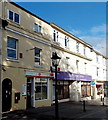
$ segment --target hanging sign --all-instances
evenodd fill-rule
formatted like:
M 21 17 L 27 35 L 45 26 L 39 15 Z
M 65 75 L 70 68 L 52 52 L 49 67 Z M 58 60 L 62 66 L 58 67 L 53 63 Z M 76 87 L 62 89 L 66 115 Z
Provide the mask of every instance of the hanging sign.
M 26 96 L 27 95 L 27 91 L 26 93 L 27 89 L 27 85 L 25 84 L 23 84 L 22 87 L 22 96 Z

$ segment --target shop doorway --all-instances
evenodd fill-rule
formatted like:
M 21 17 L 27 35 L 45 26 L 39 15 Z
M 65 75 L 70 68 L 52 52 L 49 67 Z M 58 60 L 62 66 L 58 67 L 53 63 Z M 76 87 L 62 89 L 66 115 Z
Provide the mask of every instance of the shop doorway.
M 27 97 L 26 108 L 28 109 L 32 107 L 35 107 L 35 85 L 34 80 L 35 82 L 34 77 L 28 77 L 27 80 Z
M 2 83 L 2 112 L 5 112 L 10 110 L 12 105 L 12 81 L 11 80 L 7 78 L 8 79 L 4 79 Z
M 30 78 L 27 78 L 27 104 L 26 105 L 27 109 L 30 108 L 31 108 L 31 82 Z

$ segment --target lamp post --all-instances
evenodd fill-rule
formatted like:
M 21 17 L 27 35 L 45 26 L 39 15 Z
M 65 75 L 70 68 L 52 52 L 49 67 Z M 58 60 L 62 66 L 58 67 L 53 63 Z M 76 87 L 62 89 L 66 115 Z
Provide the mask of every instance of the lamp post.
M 57 80 L 57 67 L 59 64 L 61 58 L 58 56 L 56 52 L 55 51 L 52 55 L 51 60 L 52 58 L 52 64 L 55 68 L 55 119 L 58 120 L 59 116 L 58 113 L 58 93 Z

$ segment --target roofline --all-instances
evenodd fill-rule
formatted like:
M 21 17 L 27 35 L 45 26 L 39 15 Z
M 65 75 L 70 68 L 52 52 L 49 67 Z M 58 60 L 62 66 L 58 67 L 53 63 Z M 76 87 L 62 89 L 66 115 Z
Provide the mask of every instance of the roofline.
M 17 7 L 26 12 L 39 19 L 48 24 L 50 24 L 50 23 L 41 18 L 29 11 L 22 7 L 16 3 L 12 1 L 7 0 L 9 1 L 8 2 Z
M 81 42 L 82 44 L 84 44 L 90 48 L 94 48 L 92 47 L 93 46 L 87 43 L 81 39 L 75 36 L 76 36 L 69 32 L 54 23 L 50 23 L 51 26 L 63 32 L 63 31 L 69 35 L 73 38 L 78 41 Z M 64 30 L 62 31 L 62 30 Z M 60 29 L 61 29 L 61 30 Z
M 108 59 L 108 57 L 107 57 L 98 51 L 94 49 L 92 50 L 97 54 L 102 56 L 107 59 Z

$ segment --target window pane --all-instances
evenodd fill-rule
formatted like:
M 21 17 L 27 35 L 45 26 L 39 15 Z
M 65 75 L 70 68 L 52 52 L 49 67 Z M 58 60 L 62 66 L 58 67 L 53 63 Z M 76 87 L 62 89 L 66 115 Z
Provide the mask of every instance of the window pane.
M 36 88 L 35 95 L 35 99 L 37 100 L 41 100 L 42 97 L 41 86 L 36 85 L 35 90 Z
M 7 43 L 7 47 L 11 48 L 16 49 L 16 40 L 12 38 L 9 37 Z
M 47 86 L 42 86 L 42 99 L 47 99 Z
M 40 49 L 35 49 L 35 56 L 40 57 Z
M 9 19 L 13 21 L 13 12 L 9 10 Z
M 34 24 L 34 31 L 37 32 L 38 32 L 38 26 L 35 22 Z
M 39 27 L 39 31 L 37 32 L 41 33 L 41 31 L 42 27 L 40 25 Z
M 19 16 L 16 12 L 15 15 L 14 21 L 18 23 L 19 23 Z
M 7 56 L 10 58 L 16 58 L 16 50 L 14 50 L 8 49 L 7 52 Z

